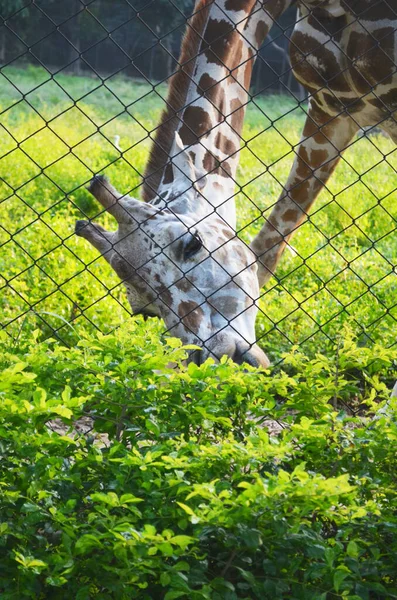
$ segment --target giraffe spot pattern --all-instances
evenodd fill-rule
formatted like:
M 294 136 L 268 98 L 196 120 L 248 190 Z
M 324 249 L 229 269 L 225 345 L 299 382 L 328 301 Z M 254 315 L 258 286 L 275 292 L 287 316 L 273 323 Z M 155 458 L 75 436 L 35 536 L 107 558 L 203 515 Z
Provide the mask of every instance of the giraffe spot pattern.
M 394 29 L 391 27 L 377 29 L 370 35 L 365 32 L 351 32 L 346 51 L 348 58 L 352 59 L 351 75 L 356 88 L 361 93 L 368 92 L 380 82 L 383 84 L 390 84 L 392 81 L 392 77 L 396 70 L 396 66 L 394 62 Z
M 187 293 L 192 289 L 193 285 L 188 279 L 184 278 L 175 283 L 175 285 L 177 288 L 179 290 L 185 293 Z
M 234 130 L 238 132 L 241 131 L 242 126 L 244 118 L 245 110 L 243 104 L 239 98 L 233 98 L 230 103 L 230 115 L 228 120 Z
M 332 90 L 336 90 L 339 92 L 350 92 L 351 88 L 343 71 L 343 67 L 339 63 L 335 55 L 336 46 L 331 46 L 334 51 L 322 44 L 309 34 L 299 31 L 295 31 L 292 36 L 290 52 L 292 69 L 298 80 L 312 91 L 315 91 L 324 87 L 327 83 L 331 85 Z
M 226 0 L 225 5 L 225 9 L 228 10 L 237 12 L 242 11 L 246 11 L 247 13 L 249 9 L 248 6 L 247 0 Z
M 190 146 L 196 143 L 198 139 L 206 134 L 208 134 L 212 127 L 212 123 L 209 114 L 203 108 L 196 106 L 188 106 L 184 112 L 183 119 L 183 124 L 179 131 L 180 136 L 182 141 L 185 146 Z
M 203 162 L 203 166 L 206 173 L 210 173 L 219 175 L 223 177 L 232 177 L 232 171 L 230 165 L 227 161 L 222 161 L 217 157 L 209 151 L 207 151 L 204 156 Z
M 227 51 L 228 47 L 232 46 L 232 39 L 240 35 L 234 28 L 232 22 L 225 20 L 210 19 L 204 33 L 201 51 L 203 51 L 209 63 L 218 65 L 219 66 L 228 66 L 226 62 Z
M 198 84 L 197 89 L 198 94 L 205 97 L 211 101 L 215 103 L 219 94 L 219 87 L 217 81 L 211 77 L 208 73 L 204 73 L 201 77 Z
M 296 209 L 289 209 L 283 213 L 283 220 L 286 222 L 296 222 L 301 214 L 301 211 L 300 211 Z
M 202 309 L 196 302 L 190 301 L 182 301 L 178 307 L 178 314 L 181 319 L 182 323 L 191 331 L 197 333 L 204 318 L 204 313 Z
M 228 138 L 220 131 L 216 135 L 214 143 L 216 148 L 220 150 L 225 154 L 229 156 L 234 155 L 237 151 L 237 147 L 233 141 Z

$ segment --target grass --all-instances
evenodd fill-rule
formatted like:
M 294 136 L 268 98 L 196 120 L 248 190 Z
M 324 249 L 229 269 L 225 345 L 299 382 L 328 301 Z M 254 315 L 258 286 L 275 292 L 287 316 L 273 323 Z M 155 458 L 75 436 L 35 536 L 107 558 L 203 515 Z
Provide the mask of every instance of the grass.
M 121 191 L 138 190 L 150 142 L 148 134 L 157 124 L 167 89 L 162 85 L 156 88 L 120 77 L 110 78 L 103 86 L 99 79 L 66 75 L 49 76 L 46 71 L 30 67 L 24 70 L 7 67 L 2 70 L 0 90 L 0 216 L 0 321 L 12 338 L 40 327 L 46 336 L 52 328 L 61 328 L 60 336 L 70 342 L 80 335 L 81 328 L 108 331 L 128 319 L 128 309 L 122 287 L 105 262 L 83 241 L 73 235 L 75 219 L 95 215 L 97 208 L 84 186 L 93 174 L 104 170 Z M 347 323 L 364 346 L 379 342 L 388 347 L 395 343 L 397 311 L 396 297 L 397 215 L 397 163 L 393 142 L 381 136 L 354 140 L 327 187 L 318 198 L 310 218 L 293 238 L 296 255 L 286 252 L 277 274 L 264 291 L 257 326 L 260 343 L 274 361 L 293 346 L 299 344 L 308 356 L 327 351 Z M 304 120 L 304 109 L 288 97 L 257 97 L 249 106 L 243 137 L 249 144 L 242 150 L 238 179 L 241 190 L 237 198 L 241 236 L 249 240 L 261 226 L 261 212 L 268 214 L 287 178 Z M 116 135 L 120 136 L 120 146 L 125 150 L 122 157 L 113 144 Z M 72 322 L 73 330 L 64 323 Z

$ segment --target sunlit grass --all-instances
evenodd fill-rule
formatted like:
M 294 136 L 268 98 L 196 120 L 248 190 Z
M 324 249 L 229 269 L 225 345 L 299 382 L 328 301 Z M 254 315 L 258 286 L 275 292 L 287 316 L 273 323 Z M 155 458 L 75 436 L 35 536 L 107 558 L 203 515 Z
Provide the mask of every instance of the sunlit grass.
M 46 332 L 63 325 L 62 319 L 74 321 L 74 326 L 108 330 L 129 318 L 123 291 L 116 277 L 88 244 L 73 235 L 75 219 L 95 215 L 98 209 L 85 188 L 93 173 L 105 171 L 120 190 L 137 194 L 150 143 L 149 134 L 155 128 L 164 105 L 166 87 L 155 88 L 120 77 L 109 79 L 104 86 L 99 79 L 66 75 L 51 77 L 43 70 L 5 68 L 0 87 L 0 129 L 0 256 L 1 322 L 12 335 L 39 326 Z M 396 318 L 397 194 L 396 155 L 391 140 L 380 136 L 355 140 L 326 188 L 319 197 L 310 217 L 291 241 L 296 253 L 286 252 L 277 274 L 264 291 L 257 331 L 263 346 L 274 360 L 294 344 L 303 344 L 308 354 L 327 349 L 330 340 L 338 336 L 344 322 L 348 321 L 364 345 L 378 340 L 388 346 L 396 341 Z M 241 190 L 237 198 L 241 234 L 247 241 L 260 229 L 263 211 L 267 215 L 287 178 L 305 117 L 305 109 L 286 97 L 259 97 L 248 108 L 244 137 L 248 144 L 241 153 L 238 181 Z M 64 326 L 60 335 L 70 338 L 75 333 Z M 116 135 L 123 150 L 122 157 L 114 144 Z

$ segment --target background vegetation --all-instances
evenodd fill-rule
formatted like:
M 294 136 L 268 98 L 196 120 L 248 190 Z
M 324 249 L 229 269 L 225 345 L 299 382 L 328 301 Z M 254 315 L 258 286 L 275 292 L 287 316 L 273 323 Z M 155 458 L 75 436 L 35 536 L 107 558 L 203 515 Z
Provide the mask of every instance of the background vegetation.
M 139 196 L 139 188 L 152 132 L 158 121 L 167 89 L 160 85 L 153 91 L 149 86 L 118 77 L 108 79 L 103 86 L 95 79 L 62 75 L 50 77 L 46 71 L 32 68 L 22 71 L 7 66 L 4 70 L 0 92 L 2 135 L 0 141 L 0 195 L 2 218 L 0 226 L 1 321 L 15 338 L 20 328 L 62 328 L 62 337 L 76 341 L 73 332 L 60 319 L 107 331 L 123 322 L 128 315 L 122 287 L 108 267 L 86 243 L 74 237 L 74 221 L 87 215 L 94 217 L 99 210 L 85 188 L 93 173 L 105 172 L 121 191 Z M 395 260 L 397 248 L 396 160 L 392 141 L 378 135 L 357 139 L 346 153 L 327 189 L 320 196 L 310 218 L 291 241 L 298 255 L 287 252 L 276 277 L 264 291 L 258 323 L 258 337 L 274 361 L 294 344 L 299 344 L 309 355 L 333 342 L 344 322 L 348 322 L 364 345 L 381 340 L 385 347 L 394 343 L 397 308 L 395 293 Z M 305 115 L 305 107 L 285 97 L 256 97 L 248 108 L 238 180 L 240 192 L 237 197 L 240 235 L 248 241 L 262 225 L 262 213 L 268 214 L 287 178 Z M 122 156 L 114 144 L 117 135 L 122 152 Z
M 122 289 L 113 273 L 88 245 L 73 235 L 74 220 L 98 212 L 85 187 L 92 174 L 105 171 L 120 190 L 138 195 L 151 132 L 157 122 L 167 89 L 109 76 L 103 86 L 97 78 L 54 75 L 33 67 L 23 70 L 9 66 L 2 69 L 0 159 L 0 318 L 3 329 L 0 340 L 0 591 L 1 600 L 173 598 L 360 599 L 397 598 L 396 405 L 374 420 L 375 411 L 391 392 L 397 359 L 395 274 L 397 205 L 394 146 L 380 135 L 356 139 L 309 219 L 292 241 L 296 254 L 287 253 L 275 278 L 263 292 L 257 333 L 274 366 L 265 375 L 227 363 L 170 370 L 166 365 L 185 356 L 177 341 L 162 339 L 163 324 L 130 317 Z M 305 106 L 283 97 L 257 97 L 249 106 L 244 134 L 247 145 L 241 152 L 238 201 L 240 234 L 248 240 L 261 225 L 261 211 L 269 211 L 286 179 L 303 122 Z M 113 142 L 118 135 L 122 156 Z
M 194 12 L 194 0 L 69 0 L 63 3 L 56 0 L 1 0 L 0 5 L 0 64 L 43 66 L 51 73 L 56 74 L 66 69 L 77 74 L 105 77 L 120 73 L 153 84 L 166 80 L 175 69 L 180 47 L 180 42 L 186 26 L 186 19 Z M 268 39 L 260 51 L 253 78 L 253 84 L 256 90 L 300 90 L 290 71 L 287 49 L 289 35 L 296 18 L 296 7 L 291 7 L 272 28 L 272 39 Z

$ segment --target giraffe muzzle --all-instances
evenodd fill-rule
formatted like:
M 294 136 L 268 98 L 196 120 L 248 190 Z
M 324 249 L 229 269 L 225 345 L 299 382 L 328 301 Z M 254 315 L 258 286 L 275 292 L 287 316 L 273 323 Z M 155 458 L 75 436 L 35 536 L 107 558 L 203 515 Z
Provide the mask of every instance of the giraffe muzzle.
M 268 358 L 264 352 L 255 344 L 251 346 L 249 345 L 245 346 L 245 345 L 241 343 L 236 343 L 236 349 L 231 359 L 237 364 L 247 364 L 253 367 L 258 368 L 267 368 L 270 366 L 270 362 Z

